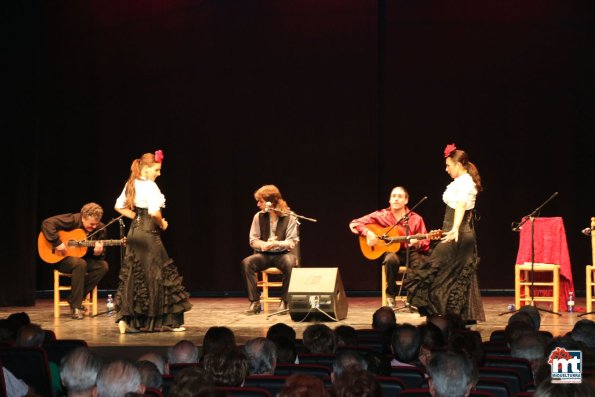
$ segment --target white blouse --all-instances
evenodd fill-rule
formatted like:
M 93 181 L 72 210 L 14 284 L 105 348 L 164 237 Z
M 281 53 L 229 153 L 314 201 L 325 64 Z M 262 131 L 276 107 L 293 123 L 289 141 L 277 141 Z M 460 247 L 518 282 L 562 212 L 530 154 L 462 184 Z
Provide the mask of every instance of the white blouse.
M 135 185 L 136 193 L 134 205 L 139 208 L 146 208 L 150 214 L 154 214 L 160 210 L 160 209 L 165 207 L 165 198 L 157 185 L 154 181 L 143 179 L 135 179 Z M 116 201 L 116 208 L 125 208 L 125 187 Z
M 454 179 L 447 187 L 443 194 L 443 200 L 445 204 L 454 209 L 456 209 L 457 203 L 463 201 L 466 203 L 466 210 L 474 209 L 477 193 L 477 188 L 471 177 L 467 172 Z

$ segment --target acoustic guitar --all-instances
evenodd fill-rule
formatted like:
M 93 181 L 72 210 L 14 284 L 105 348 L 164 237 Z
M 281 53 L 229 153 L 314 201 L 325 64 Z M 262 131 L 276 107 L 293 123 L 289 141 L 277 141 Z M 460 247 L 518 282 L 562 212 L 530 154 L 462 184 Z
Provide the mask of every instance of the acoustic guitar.
M 114 240 L 87 240 L 87 235 L 83 229 L 75 229 L 71 231 L 59 231 L 58 234 L 60 239 L 66 246 L 66 252 L 64 255 L 57 253 L 52 245 L 45 237 L 41 231 L 38 237 L 38 249 L 39 255 L 44 262 L 51 264 L 53 264 L 58 262 L 66 257 L 83 257 L 86 253 L 88 247 L 94 247 L 96 243 L 101 243 L 105 246 L 120 246 L 126 244 L 126 239 Z
M 401 248 L 401 243 L 406 242 L 412 239 L 422 240 L 427 239 L 440 239 L 444 234 L 442 230 L 433 230 L 428 233 L 417 234 L 405 236 L 399 228 L 389 226 L 384 228 L 375 224 L 369 224 L 365 226 L 377 235 L 382 242 L 372 246 L 368 246 L 366 237 L 360 236 L 359 237 L 360 248 L 364 256 L 368 259 L 373 260 L 378 258 L 387 252 L 396 252 Z

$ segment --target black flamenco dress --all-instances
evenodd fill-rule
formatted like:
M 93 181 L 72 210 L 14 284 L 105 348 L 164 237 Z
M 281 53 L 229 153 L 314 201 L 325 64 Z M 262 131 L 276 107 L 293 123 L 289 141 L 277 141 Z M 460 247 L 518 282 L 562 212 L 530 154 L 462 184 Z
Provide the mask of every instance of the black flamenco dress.
M 172 260 L 168 255 L 162 242 L 160 230 L 147 210 L 143 208 L 135 208 L 136 216 L 131 225 L 127 237 L 125 257 L 119 275 L 119 283 L 115 298 L 115 304 L 118 311 L 116 323 L 123 319 L 130 327 L 146 331 L 161 331 L 162 327 L 177 328 L 184 324 L 184 312 L 189 311 L 192 306 L 189 302 L 189 295 L 185 290 L 182 284 L 182 278 Z
M 434 247 L 422 271 L 424 274 L 418 276 L 423 280 L 410 297 L 410 303 L 418 308 L 426 314 L 445 314 L 450 313 L 459 314 L 465 320 L 485 321 L 485 315 L 480 295 L 476 272 L 479 260 L 477 251 L 476 236 L 473 221 L 473 210 L 467 210 L 464 215 L 459 231 L 458 241 L 440 242 Z M 452 229 L 455 210 L 447 205 L 442 228 L 447 231 Z

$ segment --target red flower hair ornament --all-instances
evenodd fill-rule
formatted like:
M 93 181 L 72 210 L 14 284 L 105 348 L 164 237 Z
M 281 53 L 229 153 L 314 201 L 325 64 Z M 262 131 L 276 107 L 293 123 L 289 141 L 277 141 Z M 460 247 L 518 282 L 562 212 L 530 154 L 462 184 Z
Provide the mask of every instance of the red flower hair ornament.
M 163 161 L 164 157 L 162 150 L 157 150 L 154 155 L 155 157 L 155 161 L 159 163 L 161 163 Z
M 444 157 L 447 158 L 449 157 L 451 153 L 457 150 L 457 149 L 454 143 L 453 144 L 449 144 L 445 147 L 444 152 Z

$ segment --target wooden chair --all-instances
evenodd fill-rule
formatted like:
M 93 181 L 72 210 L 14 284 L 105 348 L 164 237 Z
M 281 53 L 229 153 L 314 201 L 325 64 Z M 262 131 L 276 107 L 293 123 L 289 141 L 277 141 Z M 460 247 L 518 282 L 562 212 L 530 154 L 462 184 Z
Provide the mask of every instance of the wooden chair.
M 263 306 L 264 311 L 268 311 L 269 307 L 269 303 L 280 302 L 281 298 L 277 296 L 274 297 L 270 295 L 270 288 L 282 288 L 282 281 L 280 280 L 282 273 L 279 269 L 272 267 L 264 270 L 258 273 L 257 287 L 262 289 L 260 300 Z M 275 276 L 275 280 L 268 279 L 271 275 Z
M 269 307 L 269 303 L 277 303 L 281 302 L 280 296 L 271 296 L 270 292 L 270 288 L 282 288 L 282 283 L 281 278 L 283 273 L 278 269 L 273 266 L 262 271 L 257 274 L 257 288 L 262 289 L 260 300 L 264 311 L 268 311 Z M 292 252 L 297 258 L 297 263 L 296 267 L 300 266 L 301 259 L 300 248 L 300 243 L 298 242 Z M 269 276 L 274 276 L 270 278 Z
M 70 278 L 72 274 L 66 273 L 62 273 L 57 270 L 54 270 L 54 318 L 60 318 L 60 307 L 65 306 L 70 307 L 69 302 L 61 300 L 60 291 L 70 291 L 71 289 L 70 284 L 66 285 L 60 285 L 60 277 Z M 91 314 L 96 316 L 98 312 L 97 305 L 97 287 L 95 287 L 91 293 L 87 295 L 87 296 L 83 302 L 83 305 L 91 309 Z
M 586 313 L 592 313 L 593 302 L 595 300 L 593 291 L 595 287 L 595 229 L 595 217 L 591 217 L 591 230 L 592 254 L 592 265 L 587 265 L 586 268 Z
M 381 282 L 382 290 L 382 306 L 386 306 L 387 300 L 386 289 L 388 285 L 386 270 L 386 267 L 383 263 L 382 268 Z M 403 275 L 406 271 L 406 267 L 404 266 L 399 266 L 398 275 Z M 396 280 L 396 284 L 399 288 L 403 285 L 402 278 Z
M 552 291 L 552 296 L 534 296 L 534 302 L 552 302 L 553 306 L 553 311 L 557 313 L 559 309 L 560 281 L 560 265 L 556 264 L 534 263 L 533 268 L 534 273 L 552 273 L 551 281 L 536 281 L 533 283 L 534 287 L 551 287 Z M 515 305 L 518 310 L 521 306 L 521 302 L 531 302 L 531 275 L 532 263 L 526 262 L 523 264 L 515 264 Z

